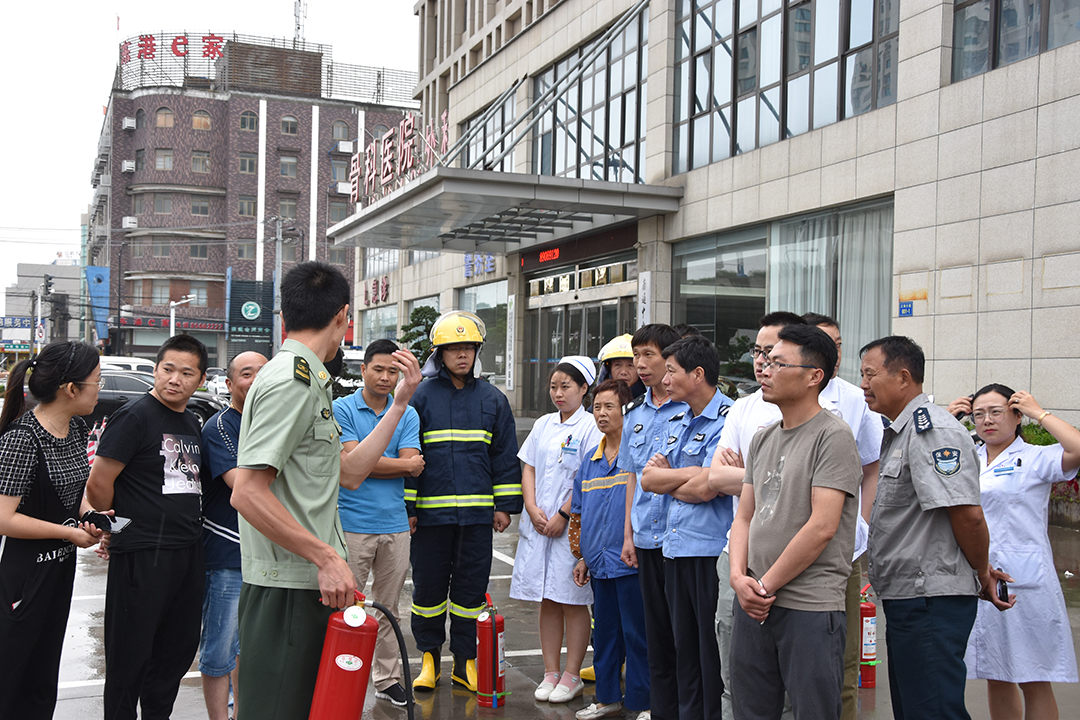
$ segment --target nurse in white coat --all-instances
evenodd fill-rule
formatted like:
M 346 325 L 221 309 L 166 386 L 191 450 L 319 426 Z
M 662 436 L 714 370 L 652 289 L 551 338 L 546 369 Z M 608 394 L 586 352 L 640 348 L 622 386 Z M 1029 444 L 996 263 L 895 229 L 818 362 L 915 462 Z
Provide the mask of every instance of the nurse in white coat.
M 592 359 L 582 356 L 569 356 L 561 359 L 551 376 L 549 386 L 550 396 L 558 411 L 538 419 L 518 455 L 523 462 L 522 490 L 528 521 L 523 517 L 519 529 L 519 539 L 510 591 L 510 598 L 541 603 L 539 614 L 540 640 L 546 675 L 534 693 L 538 701 L 567 702 L 583 692 L 580 669 L 588 646 L 590 631 L 589 605 L 592 601 L 592 587 L 578 587 L 572 578 L 576 560 L 570 549 L 567 531 L 574 479 L 584 453 L 598 444 L 601 435 L 591 414 L 581 406 L 596 375 Z M 566 670 L 560 675 L 560 661 L 564 627 L 567 651 Z
M 950 413 L 971 412 L 978 435 L 986 444 L 979 448 L 981 500 L 990 536 L 989 556 L 992 566 L 1002 568 L 1014 578 L 1009 589 L 1018 597 L 1014 608 L 1001 613 L 988 603 L 980 603 L 976 621 L 969 638 L 965 660 L 969 678 L 987 679 L 990 714 L 993 720 L 1019 719 L 1025 716 L 1029 720 L 1058 717 L 1058 710 L 1050 682 L 1077 682 L 1077 666 L 1065 603 L 1056 574 L 1048 533 L 1048 508 L 1051 483 L 1072 479 L 1080 465 L 1080 431 L 1041 407 L 1029 393 L 994 384 L 978 390 L 973 399 L 961 398 L 949 405 Z M 1061 443 L 1047 446 L 1031 446 L 1018 436 L 1022 415 L 1038 422 Z

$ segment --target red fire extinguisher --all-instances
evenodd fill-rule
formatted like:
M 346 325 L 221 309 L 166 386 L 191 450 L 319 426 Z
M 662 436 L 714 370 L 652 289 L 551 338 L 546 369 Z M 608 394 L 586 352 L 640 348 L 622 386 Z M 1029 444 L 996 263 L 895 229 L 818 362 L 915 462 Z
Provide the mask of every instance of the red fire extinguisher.
M 363 710 L 379 623 L 374 617 L 366 613 L 362 605 L 365 600 L 364 594 L 356 591 L 357 604 L 333 613 L 329 620 L 325 637 L 316 687 L 308 720 L 327 720 L 333 718 L 352 719 L 359 718 Z
M 486 607 L 477 618 L 477 689 L 478 703 L 484 707 L 497 708 L 503 706 L 506 694 L 505 685 L 504 617 L 498 614 L 492 602 L 490 594 L 486 594 Z
M 860 608 L 861 645 L 859 686 L 866 688 L 876 688 L 876 667 L 878 663 L 876 651 L 876 607 L 868 598 L 869 583 L 862 590 Z

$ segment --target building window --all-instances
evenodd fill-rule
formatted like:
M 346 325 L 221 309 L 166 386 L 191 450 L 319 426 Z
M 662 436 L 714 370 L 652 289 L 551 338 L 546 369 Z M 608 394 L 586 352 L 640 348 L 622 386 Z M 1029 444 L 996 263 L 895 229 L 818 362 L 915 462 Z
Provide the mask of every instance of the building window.
M 239 205 L 238 212 L 239 216 L 252 217 L 256 216 L 256 202 L 257 198 L 254 196 L 241 195 L 239 198 Z
M 198 110 L 193 113 L 192 118 L 192 125 L 193 129 L 207 131 L 211 129 L 211 117 L 209 113 L 202 110 Z
M 253 153 L 240 153 L 239 160 L 239 172 L 243 174 L 255 174 L 257 171 L 257 155 Z
M 208 258 L 208 244 L 192 244 L 190 247 L 190 252 L 189 257 L 193 258 L 202 259 Z
M 144 211 L 144 196 L 141 194 L 137 194 L 133 196 L 132 205 L 132 211 L 134 215 L 141 215 Z
M 152 288 L 151 305 L 167 305 L 170 301 L 170 286 L 171 284 L 169 280 L 158 280 L 152 280 Z
M 1076 41 L 1080 39 L 1080 2 L 1072 0 L 968 0 L 955 3 L 953 32 L 954 32 L 952 79 L 958 81 Z
M 512 172 L 516 153 L 511 151 L 497 166 L 491 163 L 509 146 L 507 140 L 495 147 L 495 141 L 502 133 L 504 129 L 512 124 L 515 114 L 516 98 L 511 97 L 489 118 L 483 129 L 479 131 L 466 148 L 463 158 L 463 166 L 467 167 L 483 155 L 485 150 L 492 150 L 485 155 L 481 167 L 506 172 Z M 465 123 L 466 132 L 474 128 L 485 110 Z
M 148 246 L 144 249 L 144 256 L 159 257 L 169 257 L 171 253 L 171 243 L 170 238 L 154 236 L 147 239 Z
M 189 284 L 189 294 L 196 296 L 189 304 L 193 307 L 206 307 L 208 303 L 207 290 L 207 281 L 191 281 Z
M 129 295 L 132 305 L 139 306 L 143 304 L 143 280 L 134 280 L 129 282 Z
M 245 111 L 240 114 L 240 131 L 257 131 L 258 127 L 258 115 L 251 111 Z
M 173 149 L 162 149 L 160 148 L 155 150 L 155 169 L 161 171 L 171 171 L 173 168 Z
M 294 156 L 280 156 L 280 175 L 283 177 L 289 177 L 293 178 L 297 177 L 297 158 Z
M 348 248 L 331 246 L 332 247 L 328 247 L 327 257 L 329 262 L 333 264 L 344 265 L 349 264 L 349 259 Z
M 348 171 L 348 162 L 343 160 L 331 160 L 331 180 L 335 182 L 349 182 Z
M 331 200 L 329 203 L 329 221 L 331 225 L 344 221 L 348 216 L 348 203 L 344 201 L 335 201 Z
M 349 125 L 343 121 L 335 121 L 332 125 L 332 140 L 349 140 Z
M 282 262 L 296 262 L 297 258 L 297 246 L 292 244 L 282 244 Z
M 645 155 L 645 112 L 647 95 L 648 41 L 648 12 L 647 8 L 629 25 L 585 72 L 577 82 L 561 90 L 561 98 L 540 119 L 534 143 L 534 166 L 539 174 L 642 184 Z M 536 97 L 569 75 L 571 65 L 589 51 L 584 48 L 561 60 L 538 77 L 535 82 Z M 485 128 L 485 136 L 498 128 Z
M 375 140 L 379 140 L 389 131 L 388 127 L 382 124 L 377 124 L 374 129 L 372 135 Z
M 279 197 L 279 204 L 278 215 L 283 219 L 296 219 L 297 215 L 297 197 Z
M 154 193 L 154 214 L 172 214 L 172 194 L 168 193 Z
M 362 342 L 365 346 L 378 339 L 387 339 L 396 340 L 398 334 L 397 305 L 389 305 L 384 307 L 380 307 L 367 310 L 363 313 L 363 319 Z
M 409 265 L 415 265 L 425 261 L 439 257 L 441 253 L 438 251 L 425 250 L 421 251 L 409 251 Z
M 281 134 L 290 135 L 298 135 L 298 119 L 292 116 L 284 116 L 281 120 Z
M 198 173 L 210 173 L 210 153 L 207 151 L 192 151 L 192 171 Z
M 141 108 L 136 111 L 135 117 L 136 121 L 136 129 L 143 129 L 147 127 L 146 112 Z
M 430 307 L 438 314 L 440 307 L 440 298 L 437 294 L 429 297 L 420 298 L 413 300 L 408 303 L 408 308 L 410 316 L 415 309 L 419 307 Z
M 135 151 L 135 171 L 142 171 L 145 167 L 145 149 L 139 149 Z
M 399 267 L 399 250 L 382 248 L 364 248 L 364 265 L 363 278 L 368 279 L 388 274 Z
M 676 24 L 673 173 L 678 174 L 894 103 L 897 83 L 899 3 L 868 0 L 774 0 L 762 3 L 760 14 L 757 1 L 713 0 L 679 7 Z
M 478 359 L 484 372 L 494 372 L 491 382 L 505 391 L 506 379 L 506 352 L 507 280 L 465 288 L 458 291 L 458 308 L 475 314 L 483 320 L 487 328 L 487 335 Z
M 206 197 L 193 196 L 191 198 L 191 214 L 194 216 L 209 216 L 209 199 Z
M 157 110 L 155 124 L 157 128 L 174 128 L 174 114 L 168 107 L 162 107 Z
M 254 240 L 237 240 L 237 259 L 241 259 L 252 260 L 256 259 L 256 246 Z

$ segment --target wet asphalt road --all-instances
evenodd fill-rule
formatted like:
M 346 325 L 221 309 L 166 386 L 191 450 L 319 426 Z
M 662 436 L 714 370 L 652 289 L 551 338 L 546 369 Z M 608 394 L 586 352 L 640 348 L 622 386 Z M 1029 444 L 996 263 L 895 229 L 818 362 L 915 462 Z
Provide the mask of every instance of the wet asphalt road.
M 443 680 L 433 693 L 417 694 L 416 718 L 432 719 L 505 717 L 526 719 L 571 720 L 575 712 L 593 701 L 591 683 L 586 685 L 585 695 L 563 706 L 535 702 L 531 694 L 544 673 L 537 627 L 537 605 L 508 599 L 508 594 L 517 539 L 516 521 L 506 533 L 496 536 L 490 590 L 500 612 L 506 616 L 507 684 L 511 694 L 506 708 L 494 710 L 478 707 L 474 696 L 450 685 L 451 659 L 444 656 Z M 101 698 L 104 681 L 103 625 L 106 565 L 90 551 L 79 551 L 73 604 L 61 664 L 59 699 L 55 717 L 70 720 L 96 720 L 104 716 Z M 1080 645 L 1080 531 L 1051 527 L 1051 540 L 1055 553 L 1055 563 L 1066 597 L 1074 643 Z M 892 718 L 886 664 L 878 665 L 876 689 L 860 689 L 860 719 Z M 172 717 L 176 720 L 206 719 L 198 671 L 194 663 L 180 690 Z M 1061 718 L 1080 717 L 1080 684 L 1054 684 Z M 370 687 L 362 718 L 377 720 L 406 720 L 405 710 L 375 699 Z M 969 681 L 967 688 L 968 709 L 975 720 L 989 718 L 984 681 Z M 402 593 L 403 630 L 414 662 L 418 659 L 407 622 L 411 585 L 408 581 Z M 879 608 L 878 617 L 879 658 L 884 661 L 884 620 Z M 1067 569 L 1076 576 L 1066 581 L 1062 573 Z

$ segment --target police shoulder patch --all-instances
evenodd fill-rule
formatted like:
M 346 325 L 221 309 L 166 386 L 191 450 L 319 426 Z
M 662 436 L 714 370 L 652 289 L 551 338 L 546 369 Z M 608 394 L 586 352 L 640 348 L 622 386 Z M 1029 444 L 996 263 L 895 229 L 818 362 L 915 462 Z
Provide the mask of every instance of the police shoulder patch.
M 933 428 L 928 408 L 922 407 L 918 407 L 914 412 L 913 416 L 916 433 L 919 434 L 931 429 Z
M 640 406 L 644 403 L 645 399 L 645 395 L 641 394 L 633 399 L 632 401 L 623 406 L 623 414 L 625 415 L 635 408 Z
M 685 414 L 685 411 L 684 411 L 670 417 L 668 421 L 680 421 L 684 418 Z
M 732 405 L 722 405 L 718 413 L 719 417 L 725 417 L 727 416 Z
M 311 383 L 311 377 L 310 368 L 306 360 L 303 357 L 297 356 L 294 359 L 294 379 L 302 381 L 309 386 Z
M 956 474 L 959 470 L 961 466 L 961 452 L 958 448 L 945 447 L 933 451 L 932 455 L 934 463 L 934 468 L 937 473 L 943 476 L 950 476 Z

